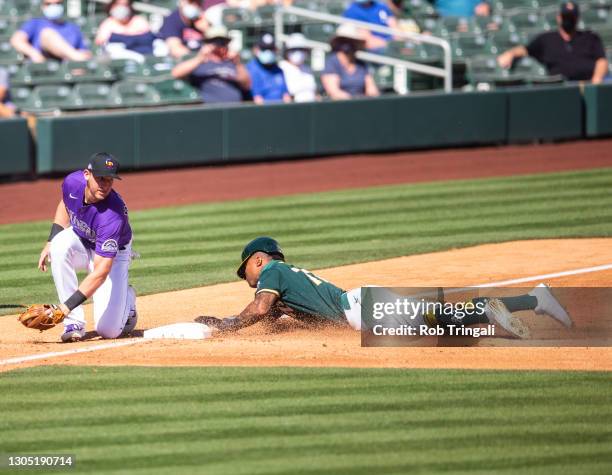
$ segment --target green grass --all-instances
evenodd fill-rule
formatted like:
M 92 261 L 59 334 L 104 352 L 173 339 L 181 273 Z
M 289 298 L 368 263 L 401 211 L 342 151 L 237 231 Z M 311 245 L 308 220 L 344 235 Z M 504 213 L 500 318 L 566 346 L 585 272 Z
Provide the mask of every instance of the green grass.
M 567 372 L 512 372 L 508 371 L 255 368 L 141 368 L 41 367 L 0 374 L 0 402 L 4 408 L 0 424 L 1 453 L 76 454 L 78 473 L 114 473 L 298 474 L 480 472 L 608 474 L 612 472 L 612 404 L 612 377 L 611 373 Z
M 271 235 L 280 240 L 285 250 L 288 261 L 307 268 L 319 268 L 486 243 L 532 238 L 612 236 L 612 168 L 596 170 L 489 179 L 377 187 L 362 189 L 157 209 L 130 213 L 135 235 L 134 246 L 143 256 L 132 267 L 131 280 L 140 294 L 187 288 L 233 280 L 243 245 L 257 235 Z M 55 293 L 50 276 L 35 270 L 38 255 L 48 233 L 49 221 L 0 226 L 0 312 L 15 312 L 1 307 L 19 303 L 55 300 Z

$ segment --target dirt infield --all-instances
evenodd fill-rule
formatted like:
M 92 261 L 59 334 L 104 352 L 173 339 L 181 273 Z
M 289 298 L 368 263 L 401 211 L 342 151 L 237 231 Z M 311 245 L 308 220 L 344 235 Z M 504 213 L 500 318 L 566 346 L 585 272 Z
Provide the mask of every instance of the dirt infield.
M 289 321 L 272 329 L 257 325 L 229 336 L 201 341 L 152 341 L 121 347 L 0 366 L 0 371 L 41 364 L 104 365 L 178 365 L 327 366 L 434 368 L 556 369 L 593 370 L 612 370 L 612 348 L 554 348 L 496 347 L 502 340 L 493 337 L 476 349 L 437 346 L 400 348 L 361 348 L 359 333 L 348 329 L 330 328 L 316 331 Z M 319 271 L 320 275 L 347 289 L 368 284 L 391 286 L 467 286 L 567 271 L 612 263 L 612 239 L 574 239 L 530 241 L 484 245 L 470 248 L 398 258 Z M 207 287 L 141 297 L 138 302 L 140 318 L 138 330 L 170 323 L 188 321 L 202 313 L 226 316 L 240 311 L 252 297 L 252 291 L 242 281 Z M 87 349 L 103 343 L 91 331 L 87 340 L 76 344 L 64 345 L 58 342 L 61 327 L 45 333 L 35 333 L 20 326 L 14 316 L 0 317 L 0 331 L 3 336 L 0 346 L 0 360 L 54 352 Z M 548 337 L 569 338 L 572 334 L 550 319 L 527 312 L 521 317 L 530 327 L 538 343 L 545 343 Z M 580 286 L 611 287 L 612 269 L 547 279 L 553 286 Z M 577 312 L 577 332 L 590 323 Z M 421 339 L 418 345 L 435 345 L 436 341 Z M 91 328 L 91 306 L 86 311 Z M 119 344 L 143 339 L 118 340 Z M 536 285 L 534 281 L 522 286 Z M 604 325 L 609 331 L 611 322 Z
M 117 182 L 116 187 L 126 200 L 131 210 L 146 209 L 164 206 L 321 191 L 379 185 L 499 176 L 585 169 L 612 166 L 612 139 L 532 146 L 493 147 L 371 155 L 366 155 L 232 166 L 219 166 L 177 170 L 130 173 L 123 182 Z M 59 179 L 45 179 L 31 182 L 0 184 L 0 224 L 51 218 L 59 199 Z

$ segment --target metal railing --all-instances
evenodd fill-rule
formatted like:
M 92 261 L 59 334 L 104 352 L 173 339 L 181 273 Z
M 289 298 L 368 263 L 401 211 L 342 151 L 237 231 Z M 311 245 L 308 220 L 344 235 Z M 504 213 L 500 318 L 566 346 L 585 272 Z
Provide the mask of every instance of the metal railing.
M 314 12 L 301 8 L 290 6 L 284 6 L 277 9 L 274 19 L 275 29 L 275 36 L 279 49 L 289 36 L 284 33 L 284 15 L 287 14 L 328 23 L 341 24 L 351 24 L 366 30 L 392 35 L 394 37 L 413 41 L 419 43 L 425 43 L 440 47 L 443 52 L 443 67 L 441 68 L 364 51 L 359 51 L 356 57 L 368 62 L 394 66 L 398 78 L 406 78 L 406 70 L 443 78 L 445 92 L 452 92 L 452 57 L 450 44 L 446 40 L 428 35 L 407 32 L 347 18 L 326 13 Z M 331 51 L 331 46 L 327 43 L 307 39 L 307 44 L 313 48 L 327 52 Z M 400 94 L 407 92 L 407 85 L 404 81 L 404 87 L 400 82 L 396 88 Z

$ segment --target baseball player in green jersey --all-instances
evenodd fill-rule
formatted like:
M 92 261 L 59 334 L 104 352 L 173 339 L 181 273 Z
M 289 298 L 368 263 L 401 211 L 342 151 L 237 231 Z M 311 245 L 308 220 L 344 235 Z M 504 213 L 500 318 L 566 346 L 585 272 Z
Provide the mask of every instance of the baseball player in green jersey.
M 277 241 L 269 237 L 258 237 L 247 244 L 242 253 L 242 261 L 236 274 L 255 289 L 255 297 L 239 315 L 223 319 L 212 316 L 200 316 L 194 320 L 222 332 L 235 331 L 266 319 L 275 320 L 284 314 L 307 323 L 331 322 L 340 325 L 349 325 L 356 330 L 362 330 L 361 307 L 361 288 L 346 291 L 307 270 L 285 262 L 284 252 Z M 513 297 L 491 298 L 477 298 L 472 300 L 473 305 L 483 301 L 482 312 L 456 319 L 453 315 L 435 314 L 418 315 L 410 321 L 410 325 L 446 326 L 459 324 L 466 326 L 487 323 L 496 323 L 515 336 L 524 337 L 528 329 L 512 312 L 531 310 L 538 314 L 548 315 L 569 328 L 572 324 L 571 318 L 543 283 L 527 294 Z

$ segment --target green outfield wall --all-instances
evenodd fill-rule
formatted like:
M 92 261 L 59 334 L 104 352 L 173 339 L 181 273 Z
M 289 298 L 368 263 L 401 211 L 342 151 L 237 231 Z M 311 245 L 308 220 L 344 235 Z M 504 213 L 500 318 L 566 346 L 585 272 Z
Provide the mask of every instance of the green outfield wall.
M 117 155 L 125 167 L 136 169 L 339 154 L 461 146 L 535 142 L 612 135 L 612 86 L 587 86 L 583 91 L 577 86 L 554 86 L 467 93 L 409 95 L 336 102 L 258 106 L 247 104 L 220 107 L 210 106 L 42 117 L 37 121 L 35 172 L 41 174 L 66 171 L 82 165 L 84 160 L 95 151 L 107 151 Z M 5 121 L 6 135 L 10 139 L 6 148 L 16 161 L 2 164 L 1 175 L 20 173 L 29 166 L 29 151 L 23 146 L 27 129 L 22 121 Z M 10 132 L 11 125 L 22 124 L 21 133 Z
M 0 176 L 21 175 L 28 174 L 32 171 L 31 144 L 31 139 L 26 119 L 0 119 Z

